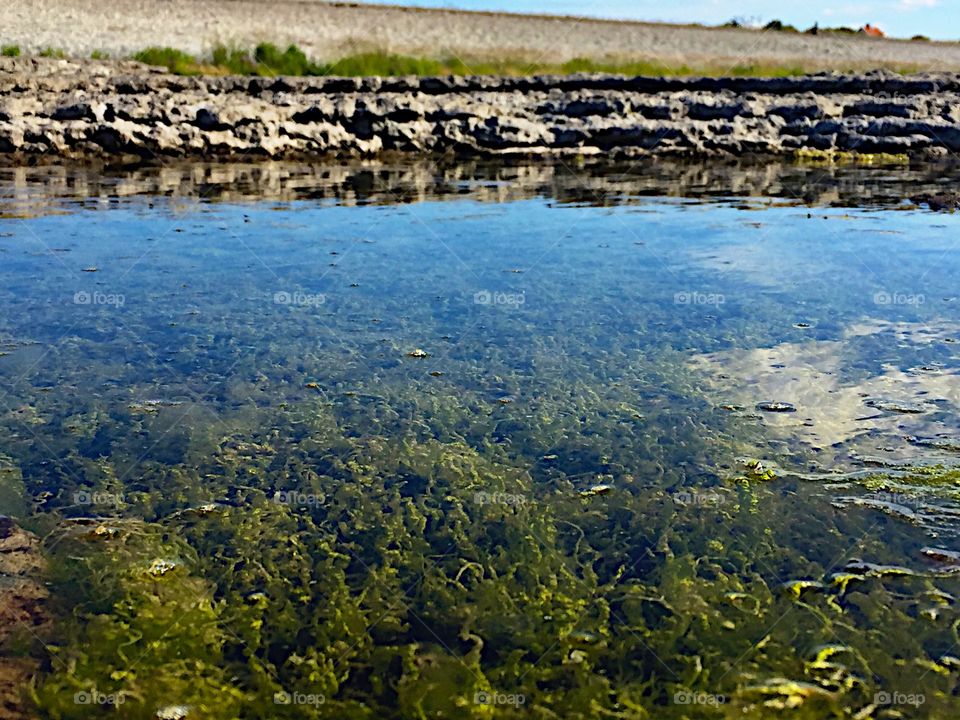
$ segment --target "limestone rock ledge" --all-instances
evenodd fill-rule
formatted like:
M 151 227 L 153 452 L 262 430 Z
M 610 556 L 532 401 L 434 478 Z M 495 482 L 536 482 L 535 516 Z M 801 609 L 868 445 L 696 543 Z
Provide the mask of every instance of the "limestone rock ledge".
M 37 58 L 0 58 L 0 162 L 13 163 L 51 159 L 292 158 L 327 156 L 371 156 L 389 152 L 464 156 L 501 155 L 782 155 L 804 150 L 937 156 L 960 150 L 960 74 L 898 75 L 882 71 L 860 75 L 825 74 L 790 78 L 659 78 L 586 75 L 557 77 L 332 78 L 180 77 L 132 62 L 73 61 Z

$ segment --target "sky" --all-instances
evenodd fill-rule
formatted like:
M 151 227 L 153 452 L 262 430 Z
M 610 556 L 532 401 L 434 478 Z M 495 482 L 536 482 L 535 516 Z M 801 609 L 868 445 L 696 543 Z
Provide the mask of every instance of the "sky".
M 697 22 L 710 25 L 718 25 L 735 18 L 762 23 L 777 19 L 804 29 L 818 22 L 822 26 L 844 25 L 858 28 L 867 23 L 877 25 L 891 36 L 908 37 L 919 34 L 938 39 L 960 39 L 960 0 L 808 0 L 778 0 L 563 0 L 374 0 L 384 4 L 417 5 L 427 7 L 449 7 L 470 10 L 501 10 L 514 12 L 583 15 L 609 18 L 688 23 Z

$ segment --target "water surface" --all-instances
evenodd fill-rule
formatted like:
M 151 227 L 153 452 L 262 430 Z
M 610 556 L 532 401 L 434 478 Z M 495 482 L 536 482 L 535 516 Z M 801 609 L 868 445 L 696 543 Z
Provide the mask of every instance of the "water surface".
M 770 717 L 949 717 L 958 704 L 958 495 L 960 327 L 956 217 L 909 201 L 947 170 L 671 165 L 645 166 L 196 166 L 99 173 L 43 169 L 0 172 L 0 464 L 4 510 L 40 536 L 49 565 L 51 628 L 18 632 L 7 653 L 35 655 L 43 664 L 33 699 L 42 717 L 468 717 Z

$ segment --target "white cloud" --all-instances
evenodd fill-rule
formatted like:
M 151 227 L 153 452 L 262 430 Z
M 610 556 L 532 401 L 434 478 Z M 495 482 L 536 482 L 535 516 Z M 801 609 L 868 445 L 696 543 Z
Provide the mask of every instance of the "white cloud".
M 941 0 L 899 0 L 899 8 L 903 10 L 912 10 L 922 8 L 932 8 L 938 6 Z

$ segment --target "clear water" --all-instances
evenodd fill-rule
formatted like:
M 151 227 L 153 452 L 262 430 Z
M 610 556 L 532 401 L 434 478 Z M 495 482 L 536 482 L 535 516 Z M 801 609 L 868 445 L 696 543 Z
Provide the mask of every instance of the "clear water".
M 764 717 L 787 709 L 795 717 L 950 717 L 958 705 L 958 538 L 960 311 L 956 217 L 904 202 L 912 171 L 659 166 L 627 168 L 201 167 L 96 175 L 77 171 L 37 170 L 0 173 L 0 458 L 3 510 L 41 537 L 51 591 L 49 628 L 15 632 L 7 654 L 39 658 L 39 681 L 29 700 L 43 717 L 411 717 Z

